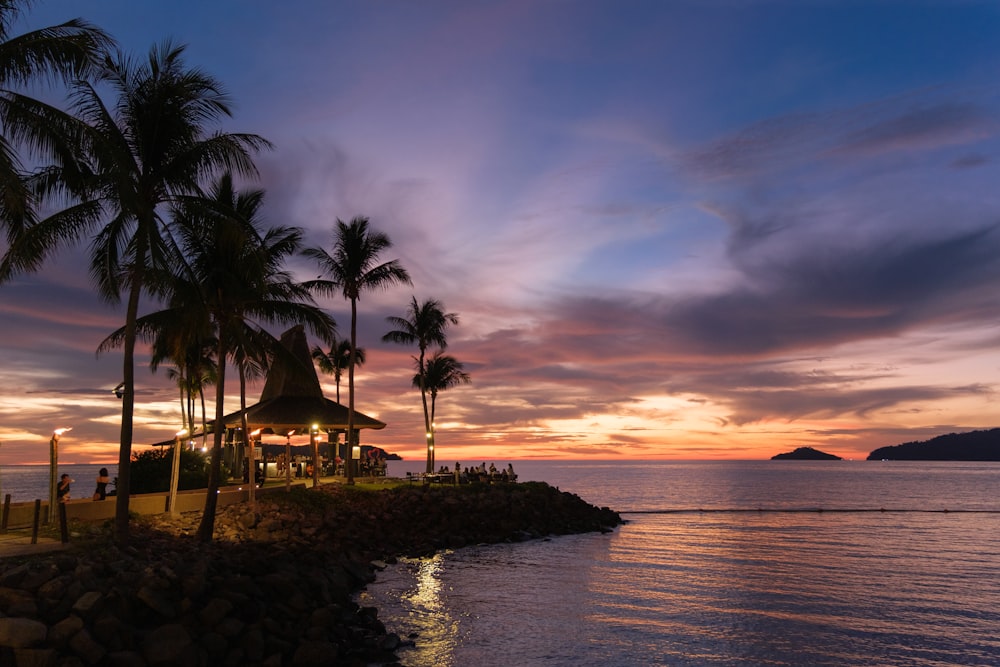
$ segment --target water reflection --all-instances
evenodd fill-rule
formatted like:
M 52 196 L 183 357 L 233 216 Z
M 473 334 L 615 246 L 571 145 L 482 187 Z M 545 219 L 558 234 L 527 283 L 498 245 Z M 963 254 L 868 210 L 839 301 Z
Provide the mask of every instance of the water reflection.
M 396 579 L 399 606 L 402 618 L 396 618 L 402 634 L 413 636 L 420 649 L 416 654 L 416 662 L 411 654 L 408 664 L 418 667 L 422 665 L 439 665 L 447 667 L 456 664 L 454 655 L 459 635 L 459 623 L 442 597 L 442 579 L 445 554 L 439 553 L 430 558 L 402 560 L 395 576 L 387 573 L 378 575 L 380 580 L 389 585 L 389 577 Z

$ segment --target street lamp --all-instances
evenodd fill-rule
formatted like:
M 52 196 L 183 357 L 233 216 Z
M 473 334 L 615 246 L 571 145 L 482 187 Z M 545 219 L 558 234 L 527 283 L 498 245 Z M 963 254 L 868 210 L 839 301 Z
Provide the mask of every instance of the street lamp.
M 290 438 L 295 432 L 294 428 L 286 433 L 286 451 L 285 455 L 286 475 L 286 492 L 290 492 L 291 478 L 291 461 Z
M 319 427 L 318 424 L 313 424 L 311 430 L 310 439 L 311 439 L 313 454 L 313 466 L 312 483 L 313 489 L 319 486 L 319 461 L 318 438 Z
M 179 513 L 177 509 L 177 496 L 179 481 L 179 474 L 181 451 L 181 438 L 189 434 L 186 428 L 176 432 L 172 460 L 172 465 L 171 480 L 169 496 L 169 511 L 172 517 L 176 517 Z
M 58 445 L 60 436 L 65 433 L 73 429 L 70 427 L 55 429 L 50 440 L 50 469 L 49 492 L 49 504 L 48 521 L 49 525 L 53 522 L 57 506 L 57 490 L 58 482 L 57 478 L 58 462 Z
M 256 477 L 257 467 L 255 449 L 255 441 L 259 436 L 261 432 L 260 427 L 250 433 L 249 444 L 249 465 L 250 469 L 249 478 L 250 483 L 248 493 L 248 500 L 252 508 L 255 503 L 255 499 Z M 266 468 L 266 459 L 263 464 Z

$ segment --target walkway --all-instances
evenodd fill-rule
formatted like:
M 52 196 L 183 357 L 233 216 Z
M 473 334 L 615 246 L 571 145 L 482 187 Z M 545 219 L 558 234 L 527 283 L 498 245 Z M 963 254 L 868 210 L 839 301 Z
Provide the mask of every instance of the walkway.
M 0 533 L 0 559 L 7 557 L 38 554 L 65 549 L 69 544 L 63 544 L 59 539 L 39 535 L 36 544 L 31 544 L 31 529 L 10 530 L 6 533 Z

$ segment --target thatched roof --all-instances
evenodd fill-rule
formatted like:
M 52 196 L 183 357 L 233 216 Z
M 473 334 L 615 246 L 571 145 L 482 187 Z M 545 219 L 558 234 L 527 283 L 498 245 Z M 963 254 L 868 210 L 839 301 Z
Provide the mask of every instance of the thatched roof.
M 299 324 L 281 335 L 281 345 L 289 354 L 276 356 L 265 382 L 259 403 L 246 408 L 248 430 L 252 431 L 258 428 L 280 434 L 285 434 L 292 430 L 307 432 L 314 423 L 323 431 L 347 429 L 349 411 L 347 407 L 324 397 L 311 358 L 303 326 Z M 356 411 L 354 412 L 354 429 L 383 429 L 387 424 Z M 224 417 L 224 422 L 228 429 L 241 426 L 241 412 L 237 411 Z

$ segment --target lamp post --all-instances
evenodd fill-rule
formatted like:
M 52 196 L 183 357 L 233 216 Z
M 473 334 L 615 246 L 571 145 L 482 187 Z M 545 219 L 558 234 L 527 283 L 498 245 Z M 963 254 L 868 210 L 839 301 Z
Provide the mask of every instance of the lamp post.
M 179 475 L 181 451 L 181 438 L 188 434 L 188 429 L 182 429 L 175 434 L 175 440 L 172 458 L 171 481 L 169 495 L 169 511 L 172 517 L 178 516 L 179 512 L 177 508 L 177 497 L 179 481 Z
M 295 433 L 294 429 L 287 432 L 286 437 L 286 451 L 285 455 L 286 473 L 286 492 L 290 492 L 291 480 L 291 462 L 290 437 Z
M 255 506 L 256 473 L 257 469 L 255 450 L 255 441 L 259 436 L 262 430 L 258 428 L 250 433 L 249 444 L 249 481 L 248 500 L 251 507 Z M 266 460 L 264 464 L 266 467 Z
M 50 469 L 49 492 L 49 510 L 47 519 L 47 523 L 51 524 L 54 520 L 57 506 L 57 491 L 58 481 L 57 477 L 58 465 L 58 444 L 61 435 L 71 430 L 71 427 L 55 429 L 50 440 Z
M 319 453 L 318 446 L 319 428 L 318 424 L 313 424 L 311 430 L 310 437 L 312 445 L 313 457 L 313 464 L 312 485 L 314 489 L 319 486 Z

